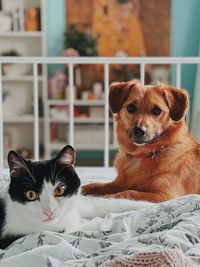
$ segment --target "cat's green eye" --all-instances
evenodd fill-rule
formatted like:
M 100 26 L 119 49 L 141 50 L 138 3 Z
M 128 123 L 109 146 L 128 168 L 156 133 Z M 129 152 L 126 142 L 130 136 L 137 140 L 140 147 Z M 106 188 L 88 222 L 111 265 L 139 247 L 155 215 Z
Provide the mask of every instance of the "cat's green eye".
M 38 195 L 35 191 L 31 190 L 25 192 L 25 197 L 28 199 L 26 200 L 32 201 L 36 201 L 34 200 L 38 199 Z
M 63 196 L 66 188 L 67 187 L 63 184 L 59 184 L 54 191 L 54 196 L 58 197 Z

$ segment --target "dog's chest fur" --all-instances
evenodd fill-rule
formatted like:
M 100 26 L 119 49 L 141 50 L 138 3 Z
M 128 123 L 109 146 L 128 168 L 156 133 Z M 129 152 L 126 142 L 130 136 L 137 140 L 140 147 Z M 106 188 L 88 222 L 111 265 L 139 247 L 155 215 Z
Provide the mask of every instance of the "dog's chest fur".
M 115 167 L 119 169 L 119 168 L 123 168 L 122 172 L 123 172 L 124 176 L 123 174 L 124 184 L 128 187 L 135 189 L 133 190 L 144 191 L 148 191 L 155 181 L 154 179 L 155 177 L 160 175 L 160 173 L 167 173 L 170 171 L 170 167 L 173 162 L 177 160 L 173 155 L 173 151 L 166 151 L 159 155 L 154 158 L 155 159 L 147 158 L 134 158 L 128 157 L 123 153 L 119 153 L 115 161 Z M 175 171 L 178 175 L 179 169 L 178 171 L 179 167 L 177 164 L 176 169 L 177 170 L 172 170 Z M 162 163 L 166 161 L 169 162 L 169 165 L 163 164 Z
M 133 158 L 128 158 L 125 154 L 121 153 L 119 153 L 115 161 L 115 166 L 118 168 L 120 164 L 120 167 L 123 166 L 123 170 L 124 176 L 123 174 L 124 180 L 124 185 L 132 187 L 136 190 L 144 190 L 148 185 L 150 181 L 149 178 L 149 174 L 154 172 L 157 168 L 157 163 L 156 161 L 151 159 Z
M 154 161 L 156 160 L 144 159 L 130 159 L 125 166 L 127 166 L 126 170 L 125 171 L 127 179 L 131 186 L 135 188 L 135 190 L 145 190 L 149 188 L 149 183 L 151 183 L 150 175 L 149 174 L 154 172 L 156 169 L 157 163 Z

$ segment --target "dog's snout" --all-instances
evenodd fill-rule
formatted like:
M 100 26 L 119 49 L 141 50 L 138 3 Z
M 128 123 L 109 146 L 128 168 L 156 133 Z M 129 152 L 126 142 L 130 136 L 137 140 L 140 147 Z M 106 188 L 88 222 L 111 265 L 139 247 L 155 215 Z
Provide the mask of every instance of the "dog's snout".
M 133 130 L 133 134 L 132 132 L 134 138 L 140 138 L 144 137 L 144 136 L 146 132 L 144 128 L 139 127 L 135 127 Z

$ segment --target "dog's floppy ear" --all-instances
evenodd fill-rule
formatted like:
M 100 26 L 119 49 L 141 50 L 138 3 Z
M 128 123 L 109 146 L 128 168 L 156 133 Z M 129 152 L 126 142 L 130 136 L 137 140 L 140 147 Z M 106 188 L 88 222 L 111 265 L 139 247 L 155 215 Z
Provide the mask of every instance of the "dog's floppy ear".
M 184 118 L 187 112 L 189 105 L 189 96 L 187 92 L 185 90 L 176 88 L 174 87 L 167 87 L 165 88 L 164 89 L 164 96 L 170 111 L 170 116 L 173 121 L 178 122 Z
M 110 108 L 113 113 L 115 113 L 119 112 L 124 102 L 125 102 L 129 95 L 131 87 L 139 83 L 139 81 L 135 80 L 127 82 L 115 82 L 110 85 L 109 96 L 109 102 Z

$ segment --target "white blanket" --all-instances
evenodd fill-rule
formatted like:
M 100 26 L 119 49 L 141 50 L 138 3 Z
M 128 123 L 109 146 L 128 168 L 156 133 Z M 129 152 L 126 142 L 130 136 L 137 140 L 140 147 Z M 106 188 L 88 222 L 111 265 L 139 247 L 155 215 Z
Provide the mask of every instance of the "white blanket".
M 20 239 L 11 245 L 5 250 L 0 250 L 0 267 L 9 266 L 21 267 L 44 266 L 50 267 L 81 266 L 97 266 L 109 259 L 115 258 L 122 255 L 130 255 L 139 252 L 150 250 L 168 248 L 179 248 L 195 262 L 200 265 L 200 195 L 189 195 L 181 198 L 156 205 L 154 208 L 128 212 L 117 214 L 108 214 L 99 226 L 99 230 L 94 232 L 77 232 L 72 235 L 49 232 L 43 232 L 30 235 Z M 114 178 L 114 173 L 111 169 L 109 175 Z M 8 179 L 5 174 L 4 180 L 7 179 L 2 184 L 8 183 Z M 80 170 L 78 175 L 85 174 L 84 170 Z M 96 175 L 98 181 L 102 177 Z

